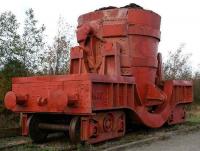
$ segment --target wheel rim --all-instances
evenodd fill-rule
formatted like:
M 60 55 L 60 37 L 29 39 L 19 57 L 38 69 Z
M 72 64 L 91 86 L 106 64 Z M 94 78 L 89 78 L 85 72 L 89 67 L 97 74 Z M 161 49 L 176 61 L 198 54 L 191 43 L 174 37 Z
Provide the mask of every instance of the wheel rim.
M 75 117 L 73 118 L 72 119 L 70 123 L 69 131 L 69 135 L 70 139 L 73 143 L 76 143 L 80 141 L 80 118 L 79 117 Z
M 37 116 L 34 115 L 30 117 L 29 126 L 29 133 L 30 137 L 33 141 L 37 143 L 41 143 L 45 141 L 47 137 L 48 133 L 43 130 L 40 129 L 39 126 L 38 126 L 41 121 L 41 119 Z
M 103 128 L 105 132 L 109 132 L 112 131 L 113 127 L 114 120 L 114 116 L 110 113 L 107 113 L 109 114 L 106 114 L 103 120 Z

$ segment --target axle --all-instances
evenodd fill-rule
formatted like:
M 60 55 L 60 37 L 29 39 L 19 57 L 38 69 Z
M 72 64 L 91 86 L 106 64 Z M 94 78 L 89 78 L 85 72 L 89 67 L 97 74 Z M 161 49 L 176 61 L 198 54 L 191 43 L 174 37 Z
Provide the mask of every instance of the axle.
M 60 131 L 68 131 L 69 130 L 69 126 L 68 125 L 58 124 L 43 123 L 39 123 L 38 127 L 41 129 L 51 130 Z

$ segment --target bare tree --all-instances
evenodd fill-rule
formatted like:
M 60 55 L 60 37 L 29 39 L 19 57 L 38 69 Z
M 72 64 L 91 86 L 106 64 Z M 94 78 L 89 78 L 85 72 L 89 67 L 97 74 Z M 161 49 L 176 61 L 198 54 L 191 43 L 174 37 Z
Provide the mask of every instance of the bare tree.
M 181 44 L 179 48 L 175 51 L 174 52 L 170 51 L 168 57 L 168 58 L 164 64 L 164 75 L 166 80 L 171 79 L 191 79 L 192 77 L 192 67 L 189 62 L 191 55 L 192 54 L 183 54 L 183 52 L 184 44 Z
M 49 46 L 49 50 L 47 51 L 46 52 L 46 58 L 44 58 L 45 65 L 44 66 L 45 72 L 47 72 L 50 74 L 63 74 L 68 72 L 69 70 L 70 51 L 70 48 L 74 45 L 75 37 L 75 32 L 74 28 L 67 23 L 64 23 L 64 19 L 61 17 L 59 17 L 58 25 L 58 29 L 57 34 L 54 39 L 53 45 L 51 46 Z
M 193 78 L 194 80 L 199 79 L 200 81 L 200 64 L 198 64 L 198 70 L 194 71 Z

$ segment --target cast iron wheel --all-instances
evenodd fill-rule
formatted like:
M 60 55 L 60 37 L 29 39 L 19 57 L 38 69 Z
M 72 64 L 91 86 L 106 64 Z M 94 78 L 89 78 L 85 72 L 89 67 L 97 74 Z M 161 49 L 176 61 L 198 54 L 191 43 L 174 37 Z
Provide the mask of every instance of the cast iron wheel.
M 71 142 L 76 143 L 80 142 L 80 119 L 78 116 L 73 118 L 72 119 L 70 122 L 69 133 L 69 135 Z
M 33 142 L 37 143 L 41 143 L 45 141 L 47 137 L 48 133 L 45 131 L 39 128 L 39 124 L 41 121 L 41 120 L 38 116 L 34 115 L 31 117 L 30 116 L 29 129 L 29 133 L 30 137 L 33 141 Z

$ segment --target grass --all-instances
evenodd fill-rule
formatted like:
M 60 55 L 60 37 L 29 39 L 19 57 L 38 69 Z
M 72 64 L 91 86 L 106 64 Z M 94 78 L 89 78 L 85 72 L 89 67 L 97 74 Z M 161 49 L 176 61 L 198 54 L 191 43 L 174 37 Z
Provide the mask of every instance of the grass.
M 193 125 L 200 124 L 200 105 L 194 104 L 190 105 L 187 109 L 187 117 L 186 124 L 189 123 L 187 124 Z

